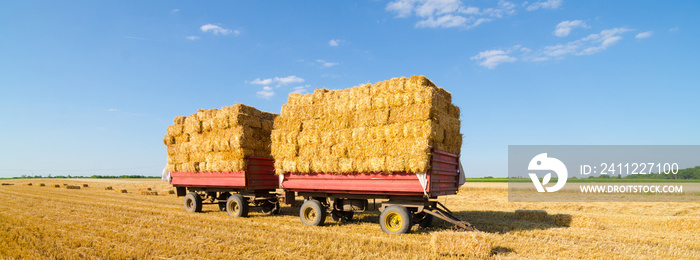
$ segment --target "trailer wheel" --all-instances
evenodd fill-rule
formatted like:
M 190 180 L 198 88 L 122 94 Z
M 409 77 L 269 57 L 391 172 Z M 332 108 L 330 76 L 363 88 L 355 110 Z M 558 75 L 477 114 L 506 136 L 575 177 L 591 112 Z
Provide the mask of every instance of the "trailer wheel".
M 246 217 L 248 214 L 248 204 L 244 197 L 242 195 L 238 194 L 233 194 L 227 199 L 226 204 L 226 210 L 229 216 L 236 217 Z
M 304 203 L 300 209 L 300 217 L 303 224 L 308 225 L 315 226 L 319 226 L 323 225 L 325 221 L 326 213 L 325 209 L 322 205 L 318 200 L 309 200 Z
M 190 192 L 185 196 L 184 201 L 184 206 L 186 211 L 189 212 L 201 212 L 202 208 L 202 200 L 200 196 L 196 193 L 194 192 Z
M 434 217 L 433 215 L 425 213 L 418 213 L 417 215 L 416 213 L 416 218 L 419 219 L 417 222 L 421 228 L 426 228 L 432 226 L 432 224 Z
M 410 230 L 411 224 L 411 218 L 408 209 L 402 206 L 394 205 L 388 207 L 381 213 L 380 218 L 380 225 L 382 230 L 387 233 L 392 234 L 401 234 L 406 233 Z
M 333 220 L 336 221 L 348 222 L 351 221 L 354 215 L 354 212 L 352 211 L 333 211 L 331 214 Z
M 267 200 L 263 202 L 263 204 L 259 207 L 261 207 L 261 211 L 263 214 L 270 215 L 277 215 L 279 212 L 279 202 L 275 201 Z
M 220 211 L 226 211 L 226 202 L 218 202 L 218 204 Z

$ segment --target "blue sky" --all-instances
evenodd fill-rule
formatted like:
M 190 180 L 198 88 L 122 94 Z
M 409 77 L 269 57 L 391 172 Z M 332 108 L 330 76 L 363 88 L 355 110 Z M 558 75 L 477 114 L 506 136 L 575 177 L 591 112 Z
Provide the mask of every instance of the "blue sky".
M 507 176 L 507 146 L 534 144 L 700 144 L 700 104 L 700 66 L 699 1 L 510 1 L 400 0 L 392 1 L 220 1 L 206 2 L 174 1 L 1 1 L 0 11 L 0 177 L 27 175 L 159 174 L 167 160 L 162 138 L 175 116 L 192 114 L 201 108 L 218 108 L 241 102 L 277 114 L 291 92 L 312 92 L 316 88 L 340 89 L 402 76 L 424 75 L 453 94 L 453 102 L 462 109 L 463 164 L 468 177 Z

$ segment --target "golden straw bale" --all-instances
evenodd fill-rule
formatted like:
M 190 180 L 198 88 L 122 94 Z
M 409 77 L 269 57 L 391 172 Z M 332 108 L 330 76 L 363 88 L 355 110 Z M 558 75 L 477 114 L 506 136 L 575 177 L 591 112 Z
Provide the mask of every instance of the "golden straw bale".
M 81 186 L 86 188 L 90 186 L 87 184 L 81 184 L 83 185 Z
M 30 183 L 25 183 L 24 186 L 31 186 L 34 184 Z
M 173 123 L 175 125 L 184 125 L 186 117 L 184 116 L 178 116 L 174 118 Z
M 461 257 L 481 259 L 488 258 L 491 254 L 492 249 L 494 245 L 492 235 L 484 232 L 471 232 L 442 231 L 431 233 L 430 245 L 433 253 L 436 257 L 443 256 Z
M 5 186 L 10 186 L 15 184 L 12 183 L 3 183 L 0 185 Z
M 158 192 L 156 191 L 141 191 L 141 195 L 158 195 Z
M 80 186 L 76 185 L 68 185 L 67 184 L 66 189 L 80 189 Z
M 202 122 L 198 119 L 197 114 L 192 114 L 194 115 L 187 116 L 185 119 L 184 128 L 184 132 L 192 134 L 197 133 L 201 133 L 202 131 Z
M 103 189 L 108 190 L 113 190 L 113 187 L 111 186 L 107 186 Z
M 118 193 L 128 193 L 126 189 L 116 189 L 115 192 Z
M 53 187 L 55 188 L 59 188 L 62 187 L 58 184 L 54 184 Z
M 542 222 L 546 221 L 548 215 L 546 211 L 542 210 L 516 210 L 515 213 L 515 218 L 521 220 L 526 220 L 531 221 Z
M 177 136 L 183 133 L 184 125 L 172 125 L 167 127 L 167 134 L 173 136 Z
M 40 183 L 39 186 L 42 187 L 46 186 L 45 183 Z
M 166 189 L 168 190 L 163 190 L 159 192 L 158 193 L 158 194 L 167 195 L 171 194 L 175 194 L 175 191 L 171 189 Z
M 152 191 L 152 189 L 150 188 L 140 188 L 137 190 L 141 192 L 142 191 Z

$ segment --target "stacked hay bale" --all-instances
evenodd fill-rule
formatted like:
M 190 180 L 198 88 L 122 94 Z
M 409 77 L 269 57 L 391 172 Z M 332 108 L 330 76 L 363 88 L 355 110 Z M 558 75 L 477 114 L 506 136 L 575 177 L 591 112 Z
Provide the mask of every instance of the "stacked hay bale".
M 451 93 L 435 85 L 424 76 L 414 76 L 410 78 L 403 77 L 342 90 L 331 91 L 324 89 L 318 89 L 308 95 L 290 94 L 287 104 L 283 105 L 281 115 L 275 119 L 272 135 L 272 154 L 275 159 L 276 174 L 318 172 L 342 174 L 353 173 L 387 173 L 398 172 L 421 173 L 429 171 L 431 148 L 453 153 L 460 153 L 462 138 L 460 131 L 460 109 L 451 103 Z
M 245 158 L 249 156 L 270 157 L 270 134 L 276 114 L 260 111 L 252 107 L 241 104 L 220 109 L 200 110 L 196 113 L 186 117 L 182 116 L 174 118 L 174 125 L 168 127 L 164 142 L 167 147 L 168 159 L 167 169 L 171 172 L 227 172 L 244 171 L 246 167 Z

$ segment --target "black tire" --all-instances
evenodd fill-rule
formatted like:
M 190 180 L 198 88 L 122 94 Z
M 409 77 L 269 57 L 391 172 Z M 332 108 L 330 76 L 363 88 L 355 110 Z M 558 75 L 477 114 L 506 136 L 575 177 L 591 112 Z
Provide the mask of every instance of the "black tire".
M 351 221 L 354 215 L 354 212 L 352 211 L 333 211 L 331 215 L 333 220 L 339 222 L 347 222 Z
M 200 196 L 196 193 L 194 192 L 190 192 L 185 196 L 184 201 L 184 206 L 186 211 L 189 212 L 201 212 L 202 208 L 202 200 Z
M 260 207 L 262 213 L 266 215 L 277 215 L 279 212 L 279 202 L 267 200 L 263 202 L 263 203 Z
M 392 234 L 402 234 L 407 233 L 410 229 L 412 225 L 411 216 L 407 208 L 401 206 L 395 205 L 391 205 L 393 206 L 386 207 L 380 216 L 379 220 L 381 228 L 385 233 Z
M 249 208 L 247 200 L 243 196 L 239 194 L 233 194 L 227 199 L 226 204 L 226 210 L 229 216 L 236 217 L 247 217 Z
M 324 224 L 326 216 L 326 211 L 322 204 L 317 200 L 309 200 L 304 203 L 300 209 L 300 217 L 303 224 L 313 226 L 321 226 Z
M 433 221 L 434 217 L 433 215 L 425 213 L 419 213 L 424 215 L 420 221 L 418 221 L 419 226 L 422 228 L 427 228 L 431 226 L 432 226 Z

